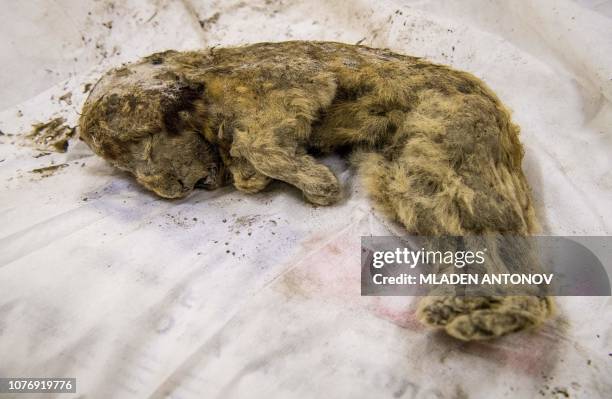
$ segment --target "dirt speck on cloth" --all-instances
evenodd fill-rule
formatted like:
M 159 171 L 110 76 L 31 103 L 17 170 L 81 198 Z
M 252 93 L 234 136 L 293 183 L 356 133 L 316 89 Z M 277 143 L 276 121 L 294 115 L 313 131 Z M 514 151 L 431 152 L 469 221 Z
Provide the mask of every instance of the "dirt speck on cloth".
M 214 24 L 219 20 L 220 14 L 221 13 L 217 12 L 210 17 L 205 19 L 199 20 L 199 24 L 202 29 L 205 30 L 209 29 L 210 26 Z
M 44 151 L 64 152 L 68 149 L 69 141 L 75 134 L 75 127 L 71 127 L 66 124 L 66 119 L 62 117 L 56 117 L 46 122 L 34 124 L 31 132 L 25 136 L 26 138 L 36 149 Z
M 59 170 L 68 166 L 70 166 L 66 163 L 62 163 L 64 164 L 53 165 L 45 167 L 37 168 L 30 171 L 30 173 L 39 174 L 42 178 L 48 177 L 54 174 Z
M 67 92 L 58 98 L 58 99 L 61 103 L 62 101 L 66 103 L 68 105 L 72 105 L 72 92 Z

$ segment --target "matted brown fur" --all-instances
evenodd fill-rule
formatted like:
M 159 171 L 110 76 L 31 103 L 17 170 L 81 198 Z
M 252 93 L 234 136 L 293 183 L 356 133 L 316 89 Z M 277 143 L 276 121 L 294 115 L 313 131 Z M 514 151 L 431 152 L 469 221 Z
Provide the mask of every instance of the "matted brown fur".
M 490 89 L 474 75 L 387 50 L 330 42 L 293 41 L 191 52 L 169 51 L 152 55 L 136 63 L 108 72 L 94 87 L 83 109 L 79 133 L 92 150 L 118 167 L 132 173 L 140 183 L 164 198 L 179 198 L 189 193 L 194 187 L 215 188 L 231 181 L 238 190 L 256 194 L 272 180 L 282 180 L 300 189 L 308 201 L 318 205 L 328 205 L 340 200 L 342 191 L 335 174 L 309 154 L 313 150 L 324 153 L 351 147 L 352 160 L 376 206 L 404 225 L 409 233 L 424 235 L 455 235 L 501 233 L 527 235 L 535 232 L 536 224 L 530 191 L 521 168 L 523 150 L 518 138 L 519 128 L 511 122 L 509 112 Z M 546 297 L 460 298 L 448 296 L 424 298 L 417 314 L 428 325 L 445 328 L 448 333 L 463 340 L 491 338 L 539 324 L 551 314 L 551 303 Z

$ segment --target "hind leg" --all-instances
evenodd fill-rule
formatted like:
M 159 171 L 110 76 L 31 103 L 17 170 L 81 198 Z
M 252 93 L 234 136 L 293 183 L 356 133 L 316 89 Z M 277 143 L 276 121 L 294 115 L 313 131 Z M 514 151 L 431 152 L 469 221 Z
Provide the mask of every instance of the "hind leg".
M 455 106 L 452 119 L 441 119 L 425 111 L 411 116 L 396 137 L 395 150 L 386 154 L 369 153 L 358 156 L 357 162 L 366 187 L 381 208 L 403 224 L 410 234 L 433 236 L 453 235 L 458 236 L 503 233 L 530 235 L 536 226 L 528 188 L 520 166 L 522 150 L 516 137 L 517 131 L 510 123 L 506 112 L 477 97 L 472 104 L 464 99 L 460 106 Z M 552 315 L 552 303 L 549 298 L 531 296 L 497 297 L 493 296 L 465 297 L 447 295 L 424 297 L 420 303 L 416 314 L 424 324 L 445 329 L 449 335 L 466 341 L 496 337 L 537 325 Z M 427 110 L 436 109 L 430 105 Z
M 451 173 L 441 173 L 435 165 L 436 161 L 422 160 L 427 166 L 439 172 L 424 173 L 422 168 L 415 167 L 411 172 L 399 162 L 390 163 L 377 154 L 363 155 L 360 169 L 371 194 L 385 212 L 392 215 L 406 226 L 411 234 L 432 236 L 447 235 L 462 235 L 487 232 L 503 230 L 508 218 L 518 218 L 517 225 L 522 218 L 517 216 L 506 216 L 498 209 L 509 209 L 502 205 L 485 205 L 479 198 L 480 194 L 462 184 L 462 180 Z M 423 324 L 435 328 L 442 328 L 451 336 L 466 341 L 494 338 L 538 325 L 552 314 L 553 308 L 551 298 L 531 296 L 456 296 L 447 293 L 441 296 L 430 296 L 422 298 L 417 308 L 417 317 Z M 518 230 L 524 232 L 528 231 L 524 228 Z

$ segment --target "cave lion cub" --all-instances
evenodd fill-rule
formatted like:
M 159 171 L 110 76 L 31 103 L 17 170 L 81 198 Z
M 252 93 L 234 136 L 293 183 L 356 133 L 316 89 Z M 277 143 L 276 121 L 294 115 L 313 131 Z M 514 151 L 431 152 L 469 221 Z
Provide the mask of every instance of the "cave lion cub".
M 93 151 L 117 167 L 130 172 L 141 185 L 165 198 L 181 198 L 196 188 L 214 189 L 231 182 L 237 189 L 251 194 L 261 191 L 274 179 L 296 186 L 310 203 L 323 206 L 338 202 L 343 193 L 335 174 L 311 155 L 350 149 L 350 158 L 375 204 L 414 235 L 476 235 L 492 233 L 531 235 L 537 226 L 529 188 L 521 167 L 523 150 L 507 109 L 484 83 L 471 74 L 386 50 L 331 42 L 292 41 L 185 52 L 165 51 L 108 72 L 94 86 L 84 106 L 80 123 L 80 135 Z M 464 341 L 493 338 L 540 324 L 552 314 L 552 301 L 545 296 L 463 297 L 449 295 L 423 297 L 416 315 L 427 325 L 445 329 L 451 335 Z

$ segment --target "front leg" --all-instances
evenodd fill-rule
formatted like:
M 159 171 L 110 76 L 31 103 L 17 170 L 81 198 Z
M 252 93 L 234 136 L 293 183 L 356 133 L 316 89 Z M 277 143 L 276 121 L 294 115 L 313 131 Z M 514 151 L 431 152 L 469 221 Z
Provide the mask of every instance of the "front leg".
M 243 158 L 233 158 L 229 163 L 229 169 L 233 178 L 233 185 L 239 190 L 248 193 L 256 193 L 264 189 L 268 185 L 271 180 L 269 177 L 259 172 L 252 166 L 250 162 Z
M 258 171 L 272 178 L 286 182 L 293 185 L 301 190 L 308 201 L 314 204 L 324 206 L 333 204 L 341 198 L 341 188 L 337 178 L 328 167 L 318 162 L 311 155 L 300 155 L 292 154 L 280 148 L 267 148 L 256 148 L 248 152 L 247 158 Z
M 236 135 L 231 154 L 234 157 L 241 157 L 248 161 L 258 173 L 273 179 L 281 180 L 294 186 L 301 190 L 308 201 L 317 205 L 329 205 L 338 201 L 341 197 L 341 189 L 338 180 L 328 167 L 316 161 L 312 156 L 304 154 L 297 154 L 297 147 L 292 145 L 278 145 L 279 142 L 291 143 L 291 140 L 277 140 L 272 136 L 262 137 L 261 135 L 254 140 L 250 140 L 245 131 Z

